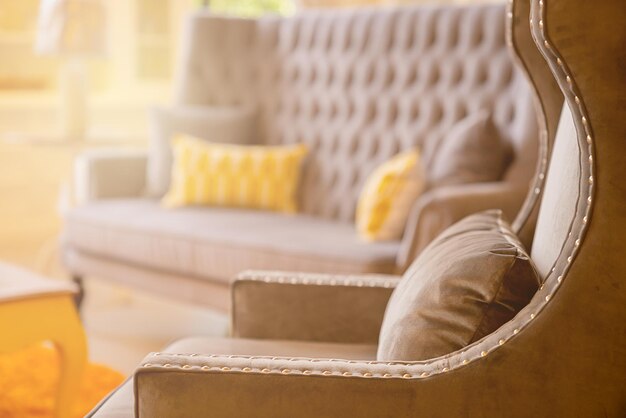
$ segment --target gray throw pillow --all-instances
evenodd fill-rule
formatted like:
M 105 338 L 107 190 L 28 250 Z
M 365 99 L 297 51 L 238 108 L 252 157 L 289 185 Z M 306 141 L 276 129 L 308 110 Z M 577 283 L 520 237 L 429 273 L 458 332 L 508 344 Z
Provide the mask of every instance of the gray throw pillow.
M 430 244 L 413 263 L 392 295 L 388 304 L 381 329 L 377 357 L 378 361 L 418 361 L 437 357 L 459 350 L 493 332 L 516 315 L 530 300 L 540 286 L 540 278 L 530 258 L 508 224 L 501 219 L 501 210 L 491 210 L 467 217 L 447 229 Z
M 497 181 L 501 179 L 511 160 L 512 150 L 509 142 L 504 139 L 500 131 L 493 121 L 489 112 L 484 110 L 469 116 L 457 123 L 442 140 L 435 151 L 429 166 L 427 177 L 429 188 L 461 184 Z
M 198 106 L 192 107 L 156 108 L 151 109 L 149 123 L 149 153 L 147 171 L 147 196 L 162 198 L 169 189 L 173 157 L 170 141 L 175 134 L 187 134 L 202 139 L 220 143 L 249 144 L 255 142 L 256 118 L 256 111 L 251 107 L 205 107 Z

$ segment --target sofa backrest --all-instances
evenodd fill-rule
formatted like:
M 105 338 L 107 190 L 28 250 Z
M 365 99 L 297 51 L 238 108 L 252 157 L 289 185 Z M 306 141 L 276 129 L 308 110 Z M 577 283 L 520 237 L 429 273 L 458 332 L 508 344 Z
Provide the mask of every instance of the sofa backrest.
M 207 12 L 200 12 L 192 16 L 185 35 L 177 89 L 177 105 L 229 106 L 254 105 L 258 110 L 258 142 L 271 144 L 305 142 L 312 151 L 303 171 L 301 205 L 303 213 L 346 221 L 352 221 L 359 193 L 368 174 L 378 165 L 400 151 L 416 146 L 421 146 L 427 166 L 441 138 L 458 120 L 483 108 L 493 111 L 495 120 L 510 138 L 515 152 L 514 162 L 506 174 L 506 180 L 528 183 L 535 169 L 537 130 L 530 89 L 524 76 L 514 66 L 505 42 L 505 8 L 501 5 L 468 6 L 420 6 L 303 13 L 290 18 L 270 17 L 253 20 L 216 16 Z

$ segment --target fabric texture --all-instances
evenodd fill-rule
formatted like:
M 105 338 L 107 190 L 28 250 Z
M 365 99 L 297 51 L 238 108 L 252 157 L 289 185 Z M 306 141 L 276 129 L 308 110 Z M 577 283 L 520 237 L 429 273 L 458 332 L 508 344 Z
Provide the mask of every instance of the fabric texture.
M 283 340 L 318 341 L 340 343 L 377 344 L 384 312 L 393 289 L 400 280 L 400 276 L 390 275 L 345 275 L 258 271 L 251 271 L 240 274 L 231 286 L 232 307 L 230 312 L 231 318 L 231 336 L 239 338 L 249 338 Z
M 388 240 L 398 240 L 402 237 L 411 208 L 423 190 L 425 185 L 424 172 L 418 150 L 412 150 L 397 155 L 380 166 L 369 176 L 360 195 L 357 209 L 356 220 L 357 230 L 361 238 L 369 241 Z
M 173 139 L 174 161 L 170 189 L 162 201 L 169 208 L 193 205 L 204 205 L 268 210 L 289 213 L 297 213 L 297 194 L 302 163 L 307 151 L 303 145 L 285 146 L 246 146 L 209 143 L 190 136 L 180 136 Z
M 177 341 L 162 350 L 167 353 L 195 353 L 203 355 L 214 355 L 219 354 L 247 356 L 278 356 L 346 359 L 351 360 L 374 360 L 376 353 L 376 345 L 360 344 L 341 344 L 276 340 L 266 340 L 219 338 L 188 338 Z M 87 417 L 92 418 L 133 418 L 133 381 L 129 380 L 117 389 L 106 401 L 91 412 Z
M 93 149 L 80 154 L 74 161 L 73 192 L 75 203 L 80 205 L 95 200 L 116 197 L 136 197 L 141 195 L 145 192 L 148 157 L 144 150 L 111 149 Z
M 545 195 L 563 189 L 578 202 L 573 214 L 559 211 L 559 199 L 544 200 L 541 210 L 554 217 L 571 216 L 571 235 L 558 243 L 549 232 L 543 237 L 561 249 L 543 286 L 523 312 L 490 336 L 460 352 L 431 361 L 405 364 L 260 358 L 181 356 L 150 356 L 136 374 L 136 410 L 138 418 L 167 415 L 204 416 L 208 410 L 217 418 L 249 416 L 261 417 L 294 416 L 304 418 L 357 416 L 374 418 L 393 416 L 445 418 L 452 417 L 624 417 L 625 407 L 626 288 L 620 280 L 626 271 L 623 212 L 626 202 L 623 186 L 626 170 L 623 160 L 626 126 L 623 122 L 623 62 L 619 58 L 626 40 L 623 24 L 626 12 L 614 2 L 580 2 L 576 8 L 566 1 L 533 0 L 532 17 L 534 36 L 564 92 L 574 120 L 575 136 L 564 130 L 562 139 L 578 144 L 571 154 L 555 153 L 552 160 L 576 159 L 582 170 L 574 185 L 552 183 Z M 529 25 L 529 3 L 515 0 L 510 25 Z M 529 72 L 545 62 L 529 62 Z M 552 229 L 551 222 L 542 225 Z
M 395 268 L 395 259 L 399 246 L 399 242 L 383 242 L 367 243 L 358 239 L 354 225 L 302 215 L 287 216 L 274 212 L 214 207 L 188 207 L 171 210 L 163 208 L 156 199 L 110 199 L 76 208 L 67 215 L 63 239 L 64 245 L 79 253 L 100 257 L 104 263 L 123 263 L 180 276 L 226 284 L 242 271 L 248 269 L 303 271 L 329 273 L 392 273 Z
M 503 211 L 506 219 L 515 219 L 520 207 L 520 203 L 528 193 L 528 184 L 514 185 L 504 181 L 493 182 L 464 184 L 442 187 L 429 190 L 422 194 L 415 203 L 408 218 L 397 259 L 398 270 L 403 272 L 424 249 L 430 243 L 449 226 L 469 215 L 494 208 L 498 208 Z
M 505 41 L 505 13 L 503 4 L 457 7 L 442 4 L 429 9 L 417 4 L 394 8 L 370 8 L 357 11 L 307 12 L 286 18 L 271 16 L 249 20 L 199 13 L 190 18 L 183 49 L 180 83 L 176 85 L 178 102 L 185 105 L 212 106 L 254 105 L 258 110 L 258 142 L 266 145 L 305 143 L 312 152 L 302 172 L 301 213 L 354 223 L 359 196 L 365 182 L 374 169 L 400 152 L 420 147 L 426 162 L 431 162 L 431 145 L 439 144 L 457 122 L 486 108 L 517 152 L 537 137 L 536 126 L 528 117 L 534 118 L 531 90 L 522 72 L 514 66 Z M 520 182 L 528 181 L 533 175 L 534 159 L 517 171 Z
M 173 156 L 171 146 L 171 141 L 176 134 L 187 134 L 209 141 L 223 143 L 246 144 L 255 142 L 256 112 L 253 106 L 242 106 L 224 105 L 222 106 L 178 106 L 170 108 L 157 107 L 152 109 L 149 116 L 149 152 L 147 169 L 146 188 L 147 195 L 153 197 L 162 197 L 169 189 Z
M 516 315 L 531 299 L 539 287 L 541 280 L 524 248 L 505 222 L 501 218 L 501 211 L 492 210 L 469 216 L 449 228 L 430 244 L 414 262 L 404 275 L 389 301 L 381 329 L 377 360 L 382 361 L 414 361 L 434 358 L 459 350 L 493 332 Z
M 429 188 L 471 183 L 490 182 L 500 180 L 511 160 L 511 146 L 502 136 L 500 130 L 495 124 L 489 112 L 483 110 L 469 116 L 456 124 L 444 137 L 433 153 L 433 158 L 428 175 Z
M 377 241 L 372 252 L 353 242 L 356 207 L 364 182 L 376 167 L 403 151 L 421 148 L 425 164 L 433 160 L 428 153 L 457 122 L 483 108 L 491 112 L 515 150 L 515 158 L 503 179 L 527 186 L 535 164 L 537 134 L 531 91 L 522 71 L 514 66 L 505 42 L 505 5 L 433 6 L 414 5 L 405 7 L 322 13 L 310 11 L 290 17 L 265 17 L 258 19 L 238 19 L 200 11 L 189 16 L 183 37 L 173 108 L 165 110 L 167 118 L 157 118 L 153 126 L 176 118 L 190 108 L 210 114 L 196 120 L 238 130 L 248 126 L 254 144 L 272 145 L 302 143 L 311 149 L 303 168 L 299 191 L 299 213 L 328 221 L 308 224 L 322 225 L 316 233 L 324 234 L 328 225 L 337 225 L 340 229 L 321 238 L 313 238 L 304 227 L 287 234 L 283 228 L 264 232 L 291 239 L 291 244 L 304 247 L 304 241 L 315 240 L 316 245 L 336 251 L 339 255 L 307 245 L 312 254 L 277 253 L 241 251 L 239 261 L 229 258 L 236 253 L 219 247 L 206 261 L 195 257 L 192 264 L 203 264 L 202 274 L 185 279 L 220 278 L 213 281 L 221 286 L 225 281 L 223 274 L 239 267 L 330 272 L 334 273 L 391 272 L 387 250 L 399 247 L 396 241 L 385 242 L 384 257 Z M 104 258 L 104 254 L 67 246 L 65 260 L 81 260 L 68 265 L 107 279 L 138 283 L 137 275 L 121 274 L 132 263 L 125 258 Z M 133 264 L 134 271 L 146 267 L 146 280 L 156 275 L 175 277 L 178 270 L 159 271 L 160 260 Z M 254 123 L 237 123 L 238 113 L 247 108 L 255 109 Z M 172 252 L 157 244 L 150 252 L 164 252 L 173 265 L 183 264 Z M 343 252 L 362 251 L 368 261 L 348 262 Z M 474 207 L 491 208 L 490 197 L 483 195 Z M 518 208 L 522 200 L 512 195 L 506 207 Z M 449 202 L 445 199 L 428 203 L 430 208 L 445 207 Z M 113 165 L 96 173 L 103 179 L 112 175 Z M 431 231 L 445 225 L 434 211 L 429 211 L 436 220 L 436 228 L 422 228 Z M 420 241 L 428 242 L 435 235 L 419 232 Z M 163 229 L 153 240 L 159 242 L 168 229 Z M 182 236 L 176 247 L 189 241 Z M 192 135 L 216 131 L 208 128 Z M 344 247 L 329 244 L 337 239 Z M 94 266 L 105 266 L 105 271 L 97 271 Z M 220 260 L 215 267 L 207 260 Z M 161 142 L 169 148 L 169 137 Z M 141 288 L 151 289 L 149 280 Z M 118 197 L 128 196 L 122 188 Z M 210 117 L 224 112 L 226 117 Z M 165 170 L 167 183 L 171 170 Z
M 376 344 L 350 344 L 278 340 L 267 340 L 236 338 L 195 337 L 178 340 L 162 350 L 169 353 L 240 355 L 249 356 L 285 356 L 319 358 L 338 358 L 350 360 L 374 360 L 376 356 Z
M 571 234 L 571 219 L 575 216 L 576 208 L 580 199 L 577 188 L 573 186 L 581 176 L 581 167 L 576 158 L 555 158 L 551 164 L 551 168 L 544 187 L 551 192 L 543 197 L 542 209 L 537 221 L 537 226 L 531 254 L 542 277 L 546 277 L 563 250 L 557 243 L 564 242 Z M 553 145 L 553 152 L 559 155 L 576 155 L 579 145 L 569 139 L 576 136 L 576 128 L 570 109 L 564 105 L 558 125 L 558 132 Z
M 73 275 L 80 277 L 99 277 L 106 278 L 108 282 L 116 283 L 170 300 L 177 300 L 198 306 L 207 307 L 219 312 L 225 313 L 229 311 L 231 302 L 229 294 L 230 290 L 228 281 L 206 275 L 202 277 L 157 268 L 153 268 L 149 265 L 135 263 L 131 260 L 110 259 L 100 254 L 96 254 L 73 248 L 63 250 L 63 264 L 72 271 Z

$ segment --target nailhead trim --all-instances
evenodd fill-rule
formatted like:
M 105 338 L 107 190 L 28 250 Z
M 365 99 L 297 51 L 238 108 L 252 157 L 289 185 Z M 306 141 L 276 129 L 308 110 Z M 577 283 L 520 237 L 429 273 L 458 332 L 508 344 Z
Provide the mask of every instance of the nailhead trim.
M 338 286 L 359 287 L 382 288 L 393 288 L 397 283 L 391 280 L 392 274 L 388 278 L 382 277 L 385 275 L 370 275 L 365 281 L 362 276 L 340 275 L 319 274 L 311 273 L 293 273 L 266 271 L 252 271 L 242 273 L 237 277 L 237 281 L 244 281 L 261 282 L 269 284 L 313 285 L 324 286 Z

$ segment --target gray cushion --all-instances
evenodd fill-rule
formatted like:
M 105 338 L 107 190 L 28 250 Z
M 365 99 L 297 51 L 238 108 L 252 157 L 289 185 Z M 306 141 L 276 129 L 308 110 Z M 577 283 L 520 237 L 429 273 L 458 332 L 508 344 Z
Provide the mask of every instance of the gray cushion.
M 510 162 L 512 150 L 510 143 L 503 139 L 500 131 L 487 111 L 483 110 L 475 114 L 469 116 L 457 123 L 443 138 L 429 164 L 430 169 L 427 174 L 429 187 L 437 187 L 460 184 L 497 181 L 501 179 Z
M 400 242 L 363 243 L 359 239 L 352 224 L 300 215 L 293 216 L 260 211 L 199 207 L 192 207 L 170 210 L 162 208 L 158 201 L 149 199 L 120 199 L 95 202 L 75 209 L 67 215 L 64 240 L 72 249 L 107 259 L 193 277 L 207 278 L 227 282 L 244 269 L 307 271 L 333 273 L 391 273 L 395 268 L 395 259 Z
M 173 157 L 170 142 L 174 135 L 184 133 L 206 140 L 222 143 L 229 143 L 246 144 L 254 142 L 256 123 L 256 113 L 253 107 L 249 106 L 213 107 L 189 106 L 185 107 L 163 108 L 153 108 L 150 113 L 150 142 L 147 172 L 147 195 L 157 197 L 161 197 L 167 192 L 170 182 L 172 161 Z
M 523 247 L 508 225 L 502 220 L 500 211 L 494 210 L 469 216 L 446 230 L 424 250 L 407 271 L 389 301 L 381 329 L 378 361 L 413 361 L 429 359 L 456 351 L 490 334 L 516 315 L 530 300 L 538 288 L 540 280 L 532 262 Z

